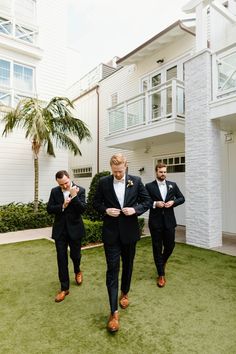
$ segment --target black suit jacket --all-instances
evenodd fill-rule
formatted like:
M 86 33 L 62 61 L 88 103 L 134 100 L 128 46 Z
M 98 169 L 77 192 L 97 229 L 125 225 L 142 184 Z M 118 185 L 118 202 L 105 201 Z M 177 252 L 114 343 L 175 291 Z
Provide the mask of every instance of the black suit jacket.
M 84 236 L 85 232 L 83 221 L 81 215 L 85 210 L 86 206 L 85 197 L 85 189 L 79 185 L 79 191 L 76 197 L 73 198 L 67 207 L 63 212 L 62 208 L 64 201 L 64 196 L 62 191 L 59 186 L 52 189 L 47 206 L 47 213 L 55 215 L 54 220 L 52 231 L 52 239 L 58 239 L 63 232 L 67 232 L 68 236 L 72 239 L 82 238 Z
M 185 199 L 183 195 L 175 182 L 168 181 L 166 180 L 167 189 L 167 193 L 165 201 L 166 202 L 173 200 L 174 202 L 173 206 L 169 208 L 155 208 L 151 207 L 149 215 L 149 225 L 150 231 L 153 229 L 162 229 L 163 227 L 168 229 L 171 228 L 175 228 L 177 224 L 176 225 L 176 220 L 174 212 L 174 207 L 175 207 L 184 203 Z M 156 180 L 147 184 L 146 183 L 146 188 L 153 202 L 156 201 L 163 201 L 160 191 L 159 187 Z
M 126 216 L 122 213 L 117 217 L 112 217 L 106 214 L 106 208 L 114 208 L 121 209 L 120 205 L 115 192 L 113 184 L 113 175 L 109 175 L 101 178 L 96 191 L 93 204 L 95 209 L 101 213 L 104 213 L 102 238 L 104 243 L 113 244 L 119 237 L 122 243 L 127 244 L 137 241 L 140 237 L 138 221 L 138 216 L 142 214 L 150 208 L 151 200 L 142 182 L 140 177 L 128 175 L 126 175 L 125 188 L 124 207 L 133 207 L 137 213 L 130 216 Z

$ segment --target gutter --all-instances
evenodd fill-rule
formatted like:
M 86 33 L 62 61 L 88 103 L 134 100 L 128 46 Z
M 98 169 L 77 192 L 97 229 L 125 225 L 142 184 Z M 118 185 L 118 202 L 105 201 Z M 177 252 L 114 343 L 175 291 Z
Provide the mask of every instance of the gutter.
M 117 63 L 118 64 L 122 63 L 122 62 L 138 52 L 139 51 L 147 46 L 157 39 L 161 37 L 165 34 L 167 33 L 174 28 L 178 26 L 184 31 L 190 34 L 195 36 L 195 33 L 192 31 L 186 26 L 185 26 L 181 20 L 178 20 L 168 27 L 141 45 L 136 48 L 132 51 L 123 57 L 118 60 Z

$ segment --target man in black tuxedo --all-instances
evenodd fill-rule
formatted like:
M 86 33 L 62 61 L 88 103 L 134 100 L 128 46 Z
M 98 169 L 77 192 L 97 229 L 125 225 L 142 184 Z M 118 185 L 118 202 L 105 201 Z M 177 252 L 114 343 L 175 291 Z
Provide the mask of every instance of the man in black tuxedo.
M 55 177 L 58 184 L 58 186 L 52 189 L 47 206 L 47 210 L 49 214 L 54 214 L 55 216 L 52 231 L 52 237 L 55 241 L 56 249 L 57 253 L 58 273 L 61 286 L 61 290 L 57 295 L 55 299 L 56 302 L 60 302 L 64 300 L 65 296 L 69 294 L 69 286 L 68 255 L 67 251 L 69 245 L 70 251 L 70 257 L 73 262 L 75 276 L 75 280 L 78 285 L 81 285 L 83 280 L 83 275 L 80 269 L 81 253 L 81 240 L 85 233 L 83 221 L 81 215 L 84 211 L 86 206 L 85 199 L 85 189 L 80 186 L 75 185 L 70 179 L 68 172 L 64 170 L 57 172 Z
M 164 287 L 166 282 L 165 275 L 165 269 L 166 263 L 173 251 L 175 246 L 175 227 L 177 226 L 174 211 L 174 207 L 175 207 L 184 203 L 185 199 L 175 182 L 166 181 L 167 167 L 164 163 L 160 163 L 155 167 L 156 175 L 156 180 L 150 183 L 146 184 L 146 188 L 152 200 L 153 204 L 150 210 L 149 217 L 149 228 L 151 233 L 152 241 L 153 255 L 158 275 L 157 280 L 157 285 L 160 287 Z
M 109 318 L 107 327 L 110 332 L 116 332 L 119 328 L 118 303 L 118 280 L 120 264 L 120 256 L 122 261 L 121 292 L 119 302 L 121 308 L 125 309 L 129 304 L 128 294 L 130 287 L 136 243 L 140 238 L 140 233 L 138 221 L 138 216 L 142 214 L 150 208 L 151 202 L 150 198 L 142 182 L 140 177 L 130 175 L 126 174 L 127 164 L 126 158 L 121 153 L 111 156 L 110 163 L 112 175 L 103 177 L 100 180 L 94 198 L 94 208 L 99 212 L 104 214 L 103 225 L 103 232 L 102 236 L 107 264 L 106 283 L 108 291 L 111 313 Z

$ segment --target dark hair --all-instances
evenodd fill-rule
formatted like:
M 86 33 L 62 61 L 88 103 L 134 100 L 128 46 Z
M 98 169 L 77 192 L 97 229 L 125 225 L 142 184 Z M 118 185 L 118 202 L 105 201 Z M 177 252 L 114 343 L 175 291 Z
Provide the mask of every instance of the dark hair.
M 158 163 L 155 168 L 156 173 L 158 169 L 165 167 L 167 167 L 167 165 L 163 163 Z
M 67 171 L 65 170 L 61 170 L 57 172 L 55 176 L 56 180 L 59 179 L 63 178 L 63 176 L 65 176 L 69 178 L 69 175 Z

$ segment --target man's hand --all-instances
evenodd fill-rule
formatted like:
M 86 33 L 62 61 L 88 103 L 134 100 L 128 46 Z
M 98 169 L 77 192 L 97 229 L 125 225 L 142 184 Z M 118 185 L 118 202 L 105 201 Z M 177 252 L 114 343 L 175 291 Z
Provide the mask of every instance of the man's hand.
M 165 203 L 165 208 L 169 208 L 173 206 L 174 202 L 175 201 L 171 200 Z
M 65 201 L 64 199 L 63 208 L 64 210 L 69 204 L 72 198 L 70 197 L 68 197 Z
M 117 217 L 119 216 L 121 211 L 120 209 L 112 208 L 107 208 L 106 211 L 107 214 L 112 217 Z
M 78 193 L 79 191 L 79 187 L 75 186 L 74 186 L 70 188 L 70 192 L 71 198 L 75 197 Z
M 126 208 L 122 208 L 122 212 L 127 216 L 130 216 L 135 214 L 136 212 L 134 208 L 130 207 L 124 207 Z
M 155 207 L 158 208 L 164 208 L 165 207 L 165 203 L 162 201 L 156 201 L 155 203 Z

